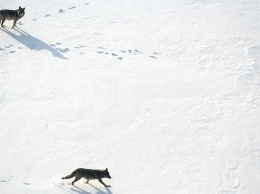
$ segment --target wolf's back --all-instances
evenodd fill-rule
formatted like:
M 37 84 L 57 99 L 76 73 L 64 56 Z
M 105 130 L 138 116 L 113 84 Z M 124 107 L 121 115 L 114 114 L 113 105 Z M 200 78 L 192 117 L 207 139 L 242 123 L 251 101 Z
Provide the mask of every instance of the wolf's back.
M 0 10 L 0 14 L 1 16 L 6 18 L 7 19 L 14 19 L 16 16 L 16 10 L 10 10 L 2 9 L 4 10 Z

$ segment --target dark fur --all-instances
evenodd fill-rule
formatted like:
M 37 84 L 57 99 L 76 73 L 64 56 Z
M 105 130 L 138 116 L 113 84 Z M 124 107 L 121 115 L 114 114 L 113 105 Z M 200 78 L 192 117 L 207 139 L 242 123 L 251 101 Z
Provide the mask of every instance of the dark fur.
M 22 18 L 25 14 L 25 8 L 21 8 L 19 5 L 19 9 L 15 10 L 5 10 L 7 9 L 0 10 L 0 18 L 1 26 L 4 27 L 3 25 L 6 19 L 7 20 L 14 20 L 14 22 L 12 28 L 14 28 L 14 25 L 15 27 L 17 21 Z
M 88 183 L 90 179 L 91 180 L 97 179 L 98 181 L 106 187 L 110 187 L 110 185 L 106 185 L 102 180 L 102 178 L 107 178 L 111 179 L 111 177 L 109 173 L 107 168 L 104 170 L 87 169 L 81 168 L 77 168 L 79 169 L 74 170 L 71 174 L 64 177 L 61 179 L 69 179 L 75 177 L 75 179 L 72 183 L 72 185 L 76 182 L 82 178 L 88 179 L 86 183 Z

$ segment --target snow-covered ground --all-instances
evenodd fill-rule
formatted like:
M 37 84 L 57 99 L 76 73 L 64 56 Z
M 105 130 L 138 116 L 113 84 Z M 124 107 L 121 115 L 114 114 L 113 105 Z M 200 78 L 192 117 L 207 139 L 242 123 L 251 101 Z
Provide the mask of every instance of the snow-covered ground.
M 260 194 L 260 0 L 79 0 L 11 1 L 5 0 L 0 2 L 0 9 L 17 9 L 19 5 L 25 8 L 26 14 L 17 24 L 18 28 L 11 30 L 12 22 L 7 20 L 0 32 L 0 194 L 60 194 L 64 193 L 87 194 L 254 194 Z M 102 180 L 112 188 L 106 188 L 97 181 L 86 184 L 81 180 L 73 186 L 68 184 L 73 180 L 60 180 L 78 167 L 101 169 L 108 168 L 112 178 Z

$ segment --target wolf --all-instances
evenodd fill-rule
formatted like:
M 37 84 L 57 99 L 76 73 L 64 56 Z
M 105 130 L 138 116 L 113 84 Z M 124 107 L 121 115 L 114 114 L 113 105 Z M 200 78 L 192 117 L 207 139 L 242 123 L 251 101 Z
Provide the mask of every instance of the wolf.
M 6 19 L 7 20 L 14 20 L 12 28 L 14 28 L 14 25 L 15 27 L 17 21 L 22 18 L 25 14 L 25 8 L 21 8 L 19 5 L 19 9 L 15 10 L 8 10 L 6 9 L 0 10 L 0 18 L 1 26 L 4 27 L 3 25 Z
M 106 185 L 102 180 L 102 178 L 107 178 L 111 179 L 111 177 L 109 173 L 107 167 L 105 170 L 89 169 L 79 168 L 75 170 L 74 170 L 71 174 L 61 178 L 64 179 L 69 179 L 75 177 L 75 179 L 72 183 L 72 185 L 77 181 L 83 178 L 87 179 L 87 183 L 91 180 L 97 179 L 98 181 L 106 187 L 111 187 L 110 185 Z

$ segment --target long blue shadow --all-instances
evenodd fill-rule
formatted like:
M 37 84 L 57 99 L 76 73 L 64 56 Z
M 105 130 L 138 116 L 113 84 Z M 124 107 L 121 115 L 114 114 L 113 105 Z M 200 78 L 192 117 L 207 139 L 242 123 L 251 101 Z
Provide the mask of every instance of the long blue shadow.
M 13 38 L 17 40 L 19 42 L 27 47 L 32 50 L 47 50 L 52 53 L 53 56 L 62 59 L 68 59 L 61 54 L 61 53 L 51 46 L 47 44 L 39 39 L 31 35 L 24 31 L 19 28 L 14 29 L 21 34 L 17 35 L 8 30 L 4 28 L 1 28 L 1 30 L 5 32 L 5 33 L 9 35 Z

